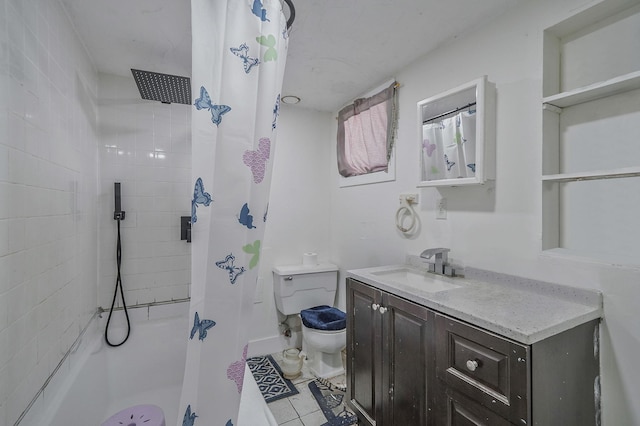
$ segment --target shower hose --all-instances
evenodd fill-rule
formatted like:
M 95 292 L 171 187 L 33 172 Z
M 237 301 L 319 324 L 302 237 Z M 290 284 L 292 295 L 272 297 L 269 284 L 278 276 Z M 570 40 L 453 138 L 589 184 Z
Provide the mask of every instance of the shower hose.
M 120 346 L 126 342 L 130 335 L 131 327 L 123 291 L 121 275 L 121 257 L 122 253 L 121 244 L 120 223 L 121 221 L 119 217 L 117 220 L 117 238 L 116 253 L 117 275 L 113 298 L 106 325 L 105 332 L 105 340 L 108 345 L 112 347 L 116 347 Z M 125 338 L 119 343 L 115 344 L 110 341 L 108 335 L 108 331 L 118 292 L 119 287 L 123 308 L 127 323 L 127 332 Z

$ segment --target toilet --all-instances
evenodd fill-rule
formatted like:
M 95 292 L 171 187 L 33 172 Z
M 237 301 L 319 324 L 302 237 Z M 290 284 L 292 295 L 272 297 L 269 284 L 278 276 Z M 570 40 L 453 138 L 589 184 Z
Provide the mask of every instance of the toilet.
M 302 323 L 302 349 L 307 357 L 307 365 L 313 374 L 322 378 L 330 378 L 344 373 L 341 350 L 346 346 L 346 314 L 336 308 L 332 307 L 337 289 L 337 280 L 338 266 L 331 264 L 320 264 L 314 265 L 301 265 L 273 267 L 275 300 L 278 311 L 285 315 L 299 315 Z

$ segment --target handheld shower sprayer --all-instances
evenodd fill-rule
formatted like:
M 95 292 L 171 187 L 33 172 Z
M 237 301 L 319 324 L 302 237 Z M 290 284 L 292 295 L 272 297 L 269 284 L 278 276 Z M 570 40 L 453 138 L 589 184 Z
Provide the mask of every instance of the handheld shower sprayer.
M 125 213 L 121 207 L 121 190 L 119 182 L 114 182 L 114 199 L 115 203 L 114 218 L 117 222 L 117 233 L 116 256 L 117 275 L 113 298 L 106 325 L 105 332 L 105 341 L 109 346 L 116 347 L 125 343 L 129 336 L 131 329 L 131 327 L 123 291 L 121 273 L 121 266 L 122 252 L 121 243 L 120 222 L 125 219 Z M 127 332 L 125 338 L 119 343 L 115 344 L 110 341 L 108 335 L 109 327 L 116 301 L 119 287 L 120 293 L 127 324 Z
M 114 209 L 114 220 L 124 220 L 125 218 L 125 213 L 121 208 L 121 190 L 120 186 L 121 186 L 120 182 L 115 182 L 114 185 L 115 211 Z

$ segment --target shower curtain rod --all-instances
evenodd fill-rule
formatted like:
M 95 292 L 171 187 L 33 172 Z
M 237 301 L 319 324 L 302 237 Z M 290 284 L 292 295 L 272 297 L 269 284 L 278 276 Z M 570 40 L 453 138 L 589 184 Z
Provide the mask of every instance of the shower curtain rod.
M 288 6 L 290 11 L 290 15 L 286 23 L 287 29 L 290 29 L 295 19 L 295 8 L 292 1 L 290 0 L 284 0 L 284 1 L 287 5 Z
M 476 105 L 476 102 L 472 102 L 464 106 L 462 106 L 444 113 L 437 115 L 426 120 L 423 120 L 423 124 L 427 123 L 429 122 L 446 116 L 466 109 Z

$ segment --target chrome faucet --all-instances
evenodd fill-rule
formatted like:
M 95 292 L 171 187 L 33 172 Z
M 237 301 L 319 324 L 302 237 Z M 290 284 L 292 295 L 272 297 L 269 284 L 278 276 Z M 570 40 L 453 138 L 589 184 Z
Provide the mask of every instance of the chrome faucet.
M 451 250 L 447 248 L 431 248 L 423 251 L 420 255 L 420 257 L 425 259 L 429 259 L 435 255 L 434 263 L 429 263 L 429 271 L 432 272 L 443 275 L 453 276 L 455 272 L 448 263 L 448 252 Z

